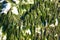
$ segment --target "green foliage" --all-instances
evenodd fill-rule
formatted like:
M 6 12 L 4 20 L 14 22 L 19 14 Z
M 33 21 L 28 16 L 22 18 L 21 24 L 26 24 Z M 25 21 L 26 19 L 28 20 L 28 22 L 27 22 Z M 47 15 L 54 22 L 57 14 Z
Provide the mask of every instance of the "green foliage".
M 60 22 L 59 19 L 60 21 L 60 19 L 58 15 L 59 15 L 57 9 L 58 7 L 56 5 L 57 3 L 49 1 L 35 0 L 34 0 L 34 4 L 22 4 L 21 0 L 20 0 L 20 4 L 17 5 L 15 4 L 16 5 L 18 9 L 19 15 L 13 15 L 15 14 L 11 13 L 11 9 L 8 13 L 9 14 L 0 14 L 0 28 L 2 26 L 3 33 L 6 33 L 7 35 L 7 40 L 31 40 L 29 39 L 34 40 L 58 40 L 58 39 L 60 35 L 60 28 L 59 30 L 60 26 L 59 24 L 60 24 L 60 23 L 58 24 L 58 26 L 54 27 L 50 27 L 48 26 L 52 23 L 55 24 L 55 20 L 57 17 L 59 22 Z M 26 29 L 30 29 L 31 33 L 31 35 L 30 35 L 24 31 L 28 30 Z M 36 28 L 40 28 L 39 32 L 41 33 L 39 34 L 40 33 L 36 33 Z M 46 28 L 46 25 L 45 20 L 47 20 L 48 23 Z M 25 9 L 27 11 L 22 11 Z M 59 36 L 54 36 L 57 34 Z M 22 26 L 22 30 L 21 28 Z M 12 7 L 13 7 L 13 6 L 12 5 Z M 1 9 L 1 8 L 0 7 L 0 9 Z

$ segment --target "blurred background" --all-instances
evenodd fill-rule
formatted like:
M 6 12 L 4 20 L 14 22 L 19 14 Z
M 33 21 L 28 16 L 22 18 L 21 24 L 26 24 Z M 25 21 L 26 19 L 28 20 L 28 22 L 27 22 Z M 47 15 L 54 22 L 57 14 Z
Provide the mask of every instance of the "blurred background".
M 60 40 L 60 0 L 0 0 L 0 40 Z

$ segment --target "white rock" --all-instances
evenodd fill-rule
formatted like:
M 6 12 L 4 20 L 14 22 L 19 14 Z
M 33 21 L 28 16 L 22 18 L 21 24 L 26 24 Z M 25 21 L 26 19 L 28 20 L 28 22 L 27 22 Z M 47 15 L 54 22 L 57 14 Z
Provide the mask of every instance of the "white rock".
M 2 5 L 5 5 L 4 9 L 3 7 L 1 13 L 2 14 L 3 13 L 8 14 L 6 13 L 10 10 L 11 6 L 11 3 L 7 3 Z
M 56 17 L 55 22 L 55 26 L 58 26 L 58 19 Z
M 12 7 L 12 13 L 16 15 L 18 15 L 18 11 L 16 7 L 14 7 L 16 6 Z

